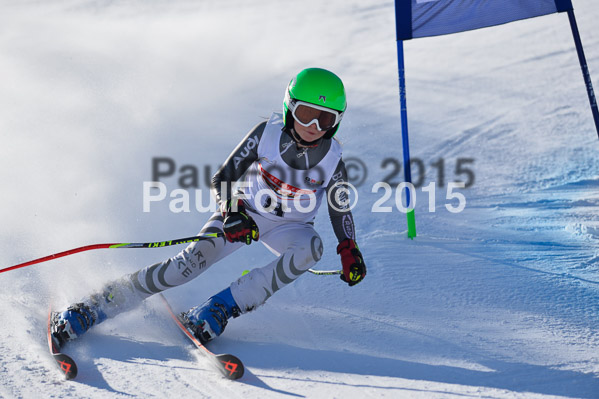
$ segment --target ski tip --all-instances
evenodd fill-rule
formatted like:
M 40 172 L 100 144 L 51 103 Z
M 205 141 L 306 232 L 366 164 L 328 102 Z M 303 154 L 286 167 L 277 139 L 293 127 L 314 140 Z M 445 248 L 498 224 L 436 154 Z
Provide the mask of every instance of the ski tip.
M 232 355 L 228 354 L 222 354 L 214 356 L 219 363 L 219 368 L 225 378 L 232 380 L 236 380 L 242 377 L 244 373 L 244 367 L 242 362 L 236 357 Z
M 66 355 L 62 353 L 56 353 L 52 355 L 54 359 L 67 380 L 74 379 L 77 375 L 78 370 L 76 364 L 73 359 Z

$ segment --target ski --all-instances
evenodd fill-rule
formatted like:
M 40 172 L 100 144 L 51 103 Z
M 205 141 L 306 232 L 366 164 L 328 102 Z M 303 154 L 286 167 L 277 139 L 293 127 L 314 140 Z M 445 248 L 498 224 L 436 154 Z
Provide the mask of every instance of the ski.
M 212 352 L 198 340 L 190 329 L 185 326 L 185 323 L 180 316 L 175 313 L 163 294 L 160 295 L 170 315 L 174 321 L 181 330 L 193 343 L 200 351 L 203 355 L 207 357 L 211 362 L 223 375 L 226 379 L 235 380 L 241 378 L 244 373 L 244 367 L 242 362 L 236 357 L 230 354 L 216 354 Z
M 72 358 L 65 354 L 60 352 L 60 347 L 56 341 L 52 334 L 52 311 L 50 307 L 48 315 L 47 330 L 49 350 L 58 367 L 66 379 L 69 380 L 74 379 L 77 375 L 78 370 L 75 362 Z

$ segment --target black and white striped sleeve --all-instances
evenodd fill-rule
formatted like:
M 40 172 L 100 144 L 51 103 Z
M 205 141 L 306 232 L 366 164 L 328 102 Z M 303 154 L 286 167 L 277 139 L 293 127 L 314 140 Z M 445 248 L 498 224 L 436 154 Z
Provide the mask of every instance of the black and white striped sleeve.
M 219 205 L 224 201 L 230 199 L 232 195 L 231 190 L 235 183 L 241 178 L 251 165 L 254 162 L 258 159 L 258 145 L 263 134 L 267 122 L 264 121 L 253 128 L 244 138 L 232 152 L 223 164 L 212 178 L 211 187 Z
M 328 206 L 329 215 L 334 232 L 340 242 L 348 238 L 355 240 L 355 228 L 352 214 L 349 208 L 349 199 L 347 186 L 343 184 L 348 182 L 346 169 L 343 160 L 340 160 L 334 173 L 326 189 L 326 195 Z

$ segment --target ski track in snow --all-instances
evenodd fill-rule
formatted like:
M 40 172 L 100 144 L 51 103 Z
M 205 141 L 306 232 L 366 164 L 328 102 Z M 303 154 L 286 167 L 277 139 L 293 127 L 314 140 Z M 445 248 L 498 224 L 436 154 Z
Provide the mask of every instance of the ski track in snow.
M 391 172 L 380 163 L 387 157 L 401 159 L 393 2 L 377 0 L 367 6 L 357 1 L 283 3 L 267 0 L 252 2 L 133 1 L 124 3 L 67 1 L 4 3 L 0 15 L 0 68 L 6 78 L 0 83 L 0 131 L 7 132 L 8 144 L 0 149 L 0 164 L 8 194 L 2 198 L 2 267 L 64 249 L 94 242 L 174 238 L 198 231 L 206 215 L 170 213 L 166 201 L 143 214 L 140 182 L 149 179 L 151 157 L 168 155 L 181 164 L 217 165 L 258 118 L 279 108 L 284 86 L 295 71 L 317 64 L 338 72 L 347 84 L 350 106 L 339 133 L 346 157 L 360 157 L 370 170 L 354 213 L 359 244 L 369 268 L 365 281 L 350 289 L 335 277 L 306 275 L 252 313 L 232 321 L 212 349 L 237 355 L 247 367 L 243 379 L 234 382 L 223 379 L 175 327 L 158 300 L 150 299 L 139 308 L 105 322 L 65 349 L 79 364 L 79 378 L 64 382 L 47 352 L 45 328 L 48 302 L 62 307 L 110 280 L 171 255 L 179 249 L 169 248 L 138 252 L 100 251 L 75 256 L 0 275 L 1 326 L 0 355 L 0 398 L 149 398 L 180 397 L 215 398 L 388 398 L 475 397 L 508 398 L 599 397 L 599 174 L 598 143 L 565 14 L 548 16 L 478 31 L 408 42 L 405 46 L 412 157 L 424 160 L 426 182 L 437 181 L 433 213 L 426 194 L 417 188 L 417 239 L 407 239 L 404 214 L 369 212 L 383 192 L 371 192 L 372 185 Z M 272 257 L 257 245 L 237 252 L 190 284 L 165 293 L 178 311 L 199 303 L 248 269 Z M 590 0 L 573 1 L 596 90 L 599 86 L 599 8 Z M 470 158 L 476 181 L 465 193 L 467 208 L 456 215 L 445 210 L 447 183 L 462 178 L 454 173 L 458 158 Z M 338 264 L 334 239 L 324 209 L 315 223 L 325 242 L 325 254 L 317 267 L 328 270 Z M 439 185 L 439 170 L 430 164 L 444 159 L 444 185 Z M 166 180 L 170 189 L 178 188 L 175 177 Z

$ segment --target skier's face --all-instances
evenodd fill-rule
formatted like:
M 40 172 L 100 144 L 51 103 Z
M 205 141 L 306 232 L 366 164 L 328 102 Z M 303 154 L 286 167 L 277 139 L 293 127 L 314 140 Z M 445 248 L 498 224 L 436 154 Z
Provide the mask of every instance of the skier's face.
M 307 127 L 303 126 L 294 120 L 294 128 L 297 133 L 304 141 L 308 142 L 312 142 L 317 140 L 321 138 L 327 131 L 319 131 L 315 122 Z

